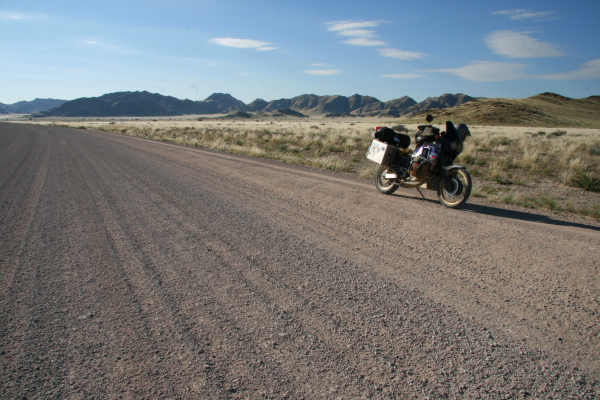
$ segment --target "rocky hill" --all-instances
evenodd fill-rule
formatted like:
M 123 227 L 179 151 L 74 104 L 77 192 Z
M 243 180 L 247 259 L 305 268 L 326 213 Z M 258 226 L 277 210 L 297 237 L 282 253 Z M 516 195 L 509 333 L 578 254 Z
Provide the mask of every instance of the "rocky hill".
M 391 116 L 396 117 L 406 114 L 405 109 L 418 103 L 411 98 L 406 96 L 387 102 L 383 102 L 371 96 L 364 96 L 357 94 L 349 97 L 337 95 L 331 96 L 320 96 L 312 94 L 306 94 L 289 99 L 281 99 L 272 101 L 266 104 L 263 109 L 254 109 L 250 111 L 260 111 L 267 112 L 279 109 L 286 108 L 306 114 L 315 115 L 325 115 L 329 114 L 338 115 L 344 115 L 351 114 L 359 116 Z M 253 106 L 257 101 L 259 105 L 264 105 L 264 100 L 258 99 L 251 103 Z
M 246 111 L 247 107 L 245 103 L 235 98 L 229 94 L 218 93 L 214 93 L 205 100 L 203 101 L 213 108 L 213 107 L 219 111 L 217 112 L 222 112 L 229 111 L 237 109 Z M 200 101 L 195 103 L 201 103 Z
M 260 111 L 264 109 L 268 106 L 268 102 L 264 100 L 259 98 L 248 104 L 247 107 L 248 111 L 252 112 L 256 112 Z
M 433 114 L 436 118 L 435 122 L 440 123 L 450 120 L 473 125 L 500 126 L 562 127 L 600 128 L 600 96 L 593 96 L 582 99 L 575 99 L 552 93 L 544 93 L 527 98 L 519 99 L 492 98 L 488 99 L 477 99 L 453 108 L 444 108 L 430 109 L 405 120 L 406 123 L 423 123 L 426 113 Z
M 37 98 L 32 101 L 21 101 L 16 103 L 10 104 L 4 104 L 0 103 L 0 114 L 7 114 L 11 113 L 24 114 L 30 114 L 48 110 L 59 106 L 68 100 L 51 99 L 41 98 Z
M 81 98 L 67 102 L 55 108 L 34 115 L 34 117 L 109 117 L 132 116 L 173 116 L 191 114 L 212 114 L 222 112 L 230 108 L 232 104 L 236 104 L 237 100 L 229 95 L 214 94 L 205 101 L 180 100 L 174 97 L 144 92 L 119 92 L 107 94 L 99 97 Z
M 468 95 L 460 94 L 453 95 L 451 94 L 445 94 L 439 97 L 430 97 L 422 102 L 414 104 L 407 108 L 403 108 L 403 115 L 417 114 L 425 110 L 434 109 L 438 109 L 453 108 L 474 100 L 476 99 Z
M 247 105 L 229 94 L 215 93 L 203 101 L 181 100 L 168 96 L 144 92 L 121 92 L 106 94 L 100 97 L 82 98 L 62 103 L 58 107 L 38 113 L 33 117 L 111 117 L 134 116 L 171 116 L 195 114 L 209 114 L 242 112 L 265 113 L 288 109 L 304 115 L 334 115 L 381 116 L 397 117 L 417 112 L 424 109 L 443 107 L 452 107 L 474 99 L 462 94 L 446 94 L 437 98 L 428 98 L 425 102 L 419 103 L 407 96 L 386 102 L 381 101 L 373 97 L 356 94 L 349 97 L 339 95 L 323 96 L 305 94 L 289 99 L 281 99 L 268 102 L 262 99 L 257 99 Z

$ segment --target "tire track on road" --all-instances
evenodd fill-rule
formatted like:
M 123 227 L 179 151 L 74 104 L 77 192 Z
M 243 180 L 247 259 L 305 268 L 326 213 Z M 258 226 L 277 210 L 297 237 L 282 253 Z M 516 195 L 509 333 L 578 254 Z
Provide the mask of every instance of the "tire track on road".
M 122 298 L 112 298 L 110 303 L 116 306 L 127 304 L 126 313 L 119 309 L 105 309 L 105 320 L 114 322 L 112 331 L 117 342 L 121 342 L 121 348 L 114 351 L 123 355 L 107 372 L 112 381 L 118 381 L 121 374 L 132 376 L 140 375 L 140 379 L 144 379 L 144 375 L 155 373 L 153 379 L 163 396 L 177 396 L 173 381 L 185 379 L 189 381 L 181 387 L 188 387 L 190 391 L 187 396 L 206 396 L 206 371 L 194 345 L 182 337 L 177 318 L 165 305 L 156 284 L 148 273 L 147 266 L 135 251 L 135 246 L 128 233 L 123 212 L 116 200 L 115 183 L 123 183 L 113 165 L 98 165 L 99 158 L 91 155 L 85 147 L 79 147 L 77 152 L 68 149 L 81 174 L 81 180 L 88 187 L 95 208 L 100 216 L 92 219 L 102 221 L 108 244 L 114 253 L 114 265 L 107 265 L 102 273 L 103 291 L 107 293 L 111 291 L 110 284 L 115 283 L 125 283 Z M 175 376 L 167 363 L 163 363 L 163 359 L 175 359 L 188 369 L 185 376 Z M 132 396 L 147 396 L 153 393 L 131 392 Z M 139 370 L 143 364 L 147 370 Z M 125 384 L 120 389 L 132 386 Z M 100 170 L 108 179 L 101 176 Z
M 27 243 L 27 238 L 31 233 L 31 228 L 38 206 L 44 185 L 52 151 L 52 143 L 46 133 L 36 135 L 36 144 L 16 166 L 0 187 L 0 195 L 3 200 L 2 208 L 12 207 L 3 214 L 1 245 L 4 249 L 0 270 L 2 275 L 0 291 L 2 295 L 0 302 L 0 310 L 4 310 L 7 294 L 13 284 L 15 274 L 22 266 L 23 251 Z M 14 175 L 24 167 L 29 171 L 34 170 L 32 183 L 23 185 L 24 178 L 20 174 Z M 39 149 L 36 153 L 32 153 L 35 148 Z M 23 187 L 27 188 L 23 194 Z
M 246 270 L 255 268 L 244 253 L 238 255 L 240 249 L 223 244 L 232 242 L 231 238 L 224 238 L 210 226 L 219 226 L 209 219 L 199 220 L 200 216 L 192 216 L 184 212 L 173 192 L 164 190 L 155 178 L 135 186 L 138 180 L 127 176 L 127 181 L 131 186 L 127 193 L 141 193 L 140 198 L 148 199 L 149 203 L 137 207 L 154 216 L 160 208 L 162 229 L 174 232 L 171 245 L 178 260 L 176 265 L 185 270 L 196 264 L 196 259 L 182 243 L 193 241 L 201 243 L 214 259 L 210 274 L 197 277 L 194 281 L 205 282 L 208 278 L 210 283 L 203 284 L 203 290 L 213 294 L 210 298 L 219 300 L 218 308 L 210 315 L 230 315 L 232 310 L 238 313 L 245 308 L 248 309 L 247 304 L 233 299 L 226 288 L 235 288 L 236 296 L 254 302 L 258 301 L 268 312 L 263 316 L 254 312 L 253 318 L 255 326 L 267 326 L 275 319 L 280 319 L 282 313 L 276 303 L 291 303 L 289 296 L 284 298 L 278 297 L 279 302 L 274 302 L 272 292 L 280 289 L 272 284 L 265 286 L 263 276 L 249 280 Z M 255 355 L 272 370 L 279 370 L 278 379 L 305 382 L 315 378 L 309 375 L 298 378 L 296 370 L 285 372 L 265 360 L 282 359 L 280 346 L 276 349 L 266 349 L 260 344 L 270 341 L 257 338 L 240 326 L 236 318 L 227 318 L 213 321 L 213 327 L 207 331 L 219 330 L 232 324 L 233 330 L 230 334 L 234 340 L 220 345 L 235 351 L 238 342 L 255 342 L 259 353 Z M 165 287 L 165 282 L 178 281 L 170 286 L 185 287 L 191 271 L 184 272 L 174 268 L 170 269 L 168 279 L 164 267 L 160 271 L 160 264 L 153 269 L 159 272 L 149 273 L 154 277 L 153 282 L 162 281 L 161 287 Z M 242 376 L 252 375 L 250 371 L 257 368 L 253 360 L 244 360 L 245 366 L 238 361 L 232 369 Z M 136 240 L 144 241 L 141 227 L 134 227 L 129 230 L 136 233 Z M 165 249 L 155 249 L 150 242 L 149 247 L 145 247 L 145 253 L 160 254 Z M 163 292 L 165 302 L 175 308 L 177 302 L 169 298 L 168 294 Z M 226 365 L 218 365 L 224 375 L 230 368 Z M 147 265 L 156 265 L 156 258 L 148 260 Z M 221 354 L 220 359 L 236 359 L 236 357 L 224 357 Z M 107 165 L 98 168 L 104 171 L 111 166 Z M 271 377 L 267 374 L 262 377 L 267 381 Z M 273 382 L 272 387 L 277 387 L 281 383 Z M 247 370 L 243 373 L 239 372 L 242 367 Z M 199 289 L 190 288 L 189 293 Z M 141 221 L 140 217 L 133 221 Z M 281 374 L 288 377 L 282 379 Z M 312 326 L 314 332 L 314 320 Z

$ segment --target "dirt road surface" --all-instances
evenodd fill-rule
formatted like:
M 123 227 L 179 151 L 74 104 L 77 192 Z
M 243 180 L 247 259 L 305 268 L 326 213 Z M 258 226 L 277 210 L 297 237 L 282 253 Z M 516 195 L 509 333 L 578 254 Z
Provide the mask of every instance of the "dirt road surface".
M 389 197 L 378 193 L 371 181 L 273 162 L 86 130 L 0 123 L 0 397 L 8 399 L 96 399 L 393 398 L 489 398 L 592 399 L 600 397 L 599 284 L 600 227 L 590 219 L 565 220 L 470 201 L 462 211 L 441 207 L 432 191 L 424 201 L 415 190 L 402 189 Z

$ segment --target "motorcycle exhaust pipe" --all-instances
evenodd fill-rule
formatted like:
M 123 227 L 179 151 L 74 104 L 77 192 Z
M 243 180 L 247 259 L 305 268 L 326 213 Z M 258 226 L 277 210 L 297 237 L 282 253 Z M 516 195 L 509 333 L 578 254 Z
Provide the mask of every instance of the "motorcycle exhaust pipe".
M 397 175 L 394 173 L 386 173 L 385 175 L 384 173 L 384 178 L 387 179 L 397 179 Z

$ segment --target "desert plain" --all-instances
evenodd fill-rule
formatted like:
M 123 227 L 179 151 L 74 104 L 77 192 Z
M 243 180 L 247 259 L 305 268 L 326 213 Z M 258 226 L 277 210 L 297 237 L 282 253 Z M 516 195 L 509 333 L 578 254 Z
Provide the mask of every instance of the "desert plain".
M 365 159 L 364 155 L 372 139 L 371 134 L 377 126 L 395 127 L 414 138 L 418 125 L 425 124 L 424 115 L 411 118 L 365 118 L 355 117 L 325 118 L 318 116 L 303 118 L 270 115 L 241 118 L 230 115 L 217 114 L 173 117 L 69 118 L 52 118 L 32 119 L 13 117 L 11 121 L 97 130 L 272 159 L 357 175 L 368 180 L 374 176 L 377 165 Z M 473 196 L 496 203 L 554 214 L 600 218 L 600 128 L 587 113 L 585 119 L 570 121 L 571 126 L 535 126 L 469 125 L 472 136 L 465 142 L 465 149 L 456 161 L 467 166 L 474 180 Z M 438 110 L 440 115 L 432 123 L 444 131 L 446 119 L 451 117 L 455 124 L 472 119 L 470 111 L 479 102 L 472 102 L 455 109 Z M 455 115 L 455 110 L 467 110 Z M 567 116 L 570 108 L 562 111 Z M 516 121 L 513 115 L 509 121 Z

